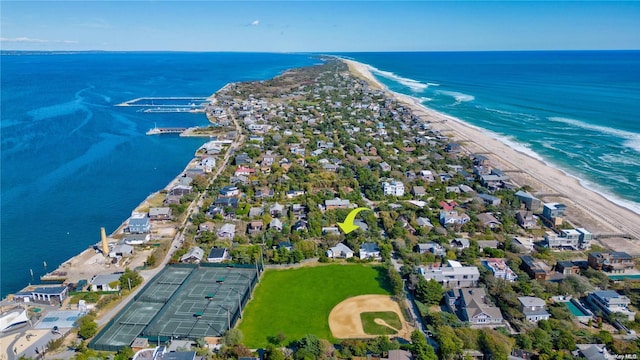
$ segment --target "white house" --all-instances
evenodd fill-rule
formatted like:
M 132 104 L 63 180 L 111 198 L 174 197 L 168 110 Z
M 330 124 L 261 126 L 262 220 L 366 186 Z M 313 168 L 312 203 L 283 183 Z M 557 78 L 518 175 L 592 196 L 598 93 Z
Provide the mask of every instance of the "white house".
M 391 182 L 383 182 L 383 187 L 384 195 L 387 196 L 403 196 L 404 194 L 405 189 L 404 185 L 401 181 L 393 180 L 389 181 Z
M 119 281 L 122 274 L 112 273 L 114 274 L 110 274 L 96 275 L 91 281 L 91 291 L 120 291 L 120 283 Z
M 223 238 L 227 238 L 232 239 L 235 235 L 235 224 L 232 224 L 226 223 L 219 229 L 217 233 L 218 237 Z
M 212 248 L 209 253 L 207 259 L 208 262 L 213 263 L 219 263 L 229 259 L 229 257 L 228 252 L 226 248 Z
M 373 242 L 368 242 L 361 245 L 359 253 L 360 259 L 365 259 L 369 258 L 376 259 L 381 259 L 381 257 L 380 250 L 377 244 Z
M 344 244 L 339 242 L 336 246 L 332 247 L 328 250 L 327 251 L 326 256 L 334 259 L 337 258 L 343 258 L 347 259 L 353 257 L 354 255 L 354 251 L 352 250 Z
M 550 315 L 545 309 L 546 302 L 542 299 L 537 297 L 523 296 L 525 297 L 517 297 L 521 304 L 521 310 L 525 316 L 526 320 L 532 322 L 536 322 L 540 320 L 548 320 L 550 317 Z

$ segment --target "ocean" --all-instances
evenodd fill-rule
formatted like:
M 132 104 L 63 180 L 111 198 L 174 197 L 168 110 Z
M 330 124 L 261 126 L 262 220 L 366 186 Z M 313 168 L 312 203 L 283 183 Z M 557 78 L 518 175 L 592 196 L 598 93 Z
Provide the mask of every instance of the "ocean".
M 181 138 L 176 135 L 146 136 L 144 132 L 153 127 L 184 127 L 208 124 L 205 114 L 175 113 L 136 113 L 139 108 L 115 107 L 118 103 L 144 96 L 209 96 L 229 82 L 268 79 L 290 68 L 310 65 L 319 62 L 317 58 L 305 54 L 195 53 L 97 53 L 25 53 L 1 55 L 1 205 L 0 292 L 2 296 L 18 291 L 29 283 L 39 283 L 39 277 L 100 240 L 100 227 L 105 227 L 108 233 L 114 231 L 136 206 L 150 194 L 162 188 L 182 171 L 199 146 L 208 140 L 201 138 Z
M 204 139 L 182 138 L 172 135 L 146 136 L 145 132 L 154 126 L 183 127 L 207 124 L 204 114 L 166 113 L 138 113 L 135 108 L 115 107 L 117 103 L 145 96 L 208 96 L 229 82 L 270 78 L 287 69 L 317 63 L 317 58 L 307 54 L 98 52 L 94 53 L 65 53 L 3 54 L 1 58 L 1 165 L 0 296 L 17 291 L 32 281 L 30 273 L 31 268 L 38 284 L 38 277 L 100 240 L 100 226 L 112 233 L 144 198 L 161 188 L 182 171 Z M 640 83 L 640 52 L 478 52 L 456 53 L 354 53 L 338 54 L 370 65 L 373 73 L 392 90 L 418 98 L 427 106 L 486 130 L 491 135 L 580 179 L 582 183 L 620 204 L 640 213 Z
M 433 52 L 411 53 L 346 53 L 338 55 L 367 64 L 374 75 L 391 90 L 418 98 L 425 106 L 455 117 L 484 130 L 489 135 L 578 179 L 584 186 L 600 193 L 609 199 L 640 214 L 640 51 L 536 51 L 532 52 Z

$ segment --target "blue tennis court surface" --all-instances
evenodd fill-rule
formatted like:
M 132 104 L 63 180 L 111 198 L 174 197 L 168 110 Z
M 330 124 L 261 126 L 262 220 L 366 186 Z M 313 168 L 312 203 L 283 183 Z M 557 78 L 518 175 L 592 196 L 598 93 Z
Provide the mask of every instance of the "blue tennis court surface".
M 52 311 L 47 314 L 40 322 L 35 325 L 34 329 L 51 329 L 56 326 L 61 329 L 73 328 L 75 322 L 81 315 L 78 310 L 69 311 L 71 310 L 62 310 L 60 311 Z

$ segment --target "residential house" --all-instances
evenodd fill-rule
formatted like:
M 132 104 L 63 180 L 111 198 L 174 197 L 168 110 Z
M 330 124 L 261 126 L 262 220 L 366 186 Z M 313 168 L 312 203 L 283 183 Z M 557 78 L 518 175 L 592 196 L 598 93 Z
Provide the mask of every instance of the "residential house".
M 564 275 L 579 274 L 581 269 L 579 265 L 571 261 L 558 261 L 554 266 L 556 273 L 562 274 Z
M 172 220 L 172 209 L 169 207 L 151 207 L 149 210 L 149 219 L 154 221 L 167 220 Z
M 103 274 L 94 276 L 90 282 L 91 286 L 91 291 L 120 291 L 120 277 L 123 275 L 120 273 L 113 273 L 111 274 Z
M 254 195 L 254 199 L 258 200 L 259 199 L 264 199 L 273 198 L 274 196 L 274 190 L 266 187 L 265 188 L 259 189 L 255 191 Z
M 611 314 L 617 314 L 621 316 L 626 317 L 628 321 L 633 321 L 635 317 L 635 312 L 630 310 L 629 306 L 631 302 L 627 296 L 621 295 L 612 290 L 597 290 L 587 296 L 587 301 L 594 313 L 601 313 L 610 318 Z
M 348 200 L 343 200 L 337 197 L 334 199 L 325 200 L 325 209 L 327 210 L 342 209 L 346 209 L 351 207 L 350 201 Z
M 365 242 L 367 243 L 363 243 L 360 247 L 359 253 L 360 259 L 366 259 L 370 258 L 373 259 L 380 260 L 381 258 L 380 250 L 377 244 L 373 242 Z
M 609 251 L 611 252 L 589 252 L 587 261 L 589 266 L 593 269 L 611 273 L 623 273 L 636 267 L 631 256 L 625 252 Z
M 124 244 L 120 244 L 115 246 L 111 249 L 109 253 L 109 257 L 113 258 L 128 257 L 133 255 L 134 248 L 130 245 Z
M 539 210 L 542 205 L 542 201 L 526 191 L 520 190 L 515 193 L 515 196 L 523 203 L 524 203 L 526 210 L 531 211 L 535 211 Z
M 555 218 L 564 216 L 567 206 L 563 204 L 559 203 L 545 203 L 543 206 L 543 210 L 542 215 L 547 219 L 551 220 Z
M 459 317 L 461 321 L 469 322 L 473 326 L 493 326 L 502 324 L 504 320 L 499 308 L 493 305 L 487 296 L 484 288 L 460 288 L 458 289 L 452 289 L 446 292 L 445 297 L 448 306 L 450 310 Z
M 458 261 L 448 260 L 448 266 L 443 267 L 441 266 L 422 266 L 418 267 L 419 274 L 423 276 L 427 280 L 434 279 L 445 287 L 448 288 L 473 287 L 477 285 L 480 275 L 477 267 L 473 266 L 462 266 Z
M 426 192 L 425 187 L 421 186 L 414 186 L 412 189 L 412 194 L 417 197 L 420 197 L 425 196 Z
M 207 259 L 208 263 L 220 263 L 226 260 L 230 259 L 228 252 L 226 248 L 212 248 L 209 253 Z
M 384 162 L 383 162 L 379 165 L 381 169 L 381 170 L 386 172 L 387 171 L 391 171 L 391 167 L 388 163 Z
M 224 197 L 223 198 L 219 198 L 215 200 L 213 206 L 216 207 L 222 207 L 220 208 L 230 207 L 234 209 L 238 209 L 239 202 L 238 198 L 232 197 L 228 198 Z
M 126 234 L 124 239 L 124 243 L 128 245 L 139 245 L 147 243 L 151 238 L 151 233 L 135 234 L 128 233 L 130 234 Z
M 410 352 L 406 350 L 389 350 L 388 352 L 388 356 L 387 360 L 412 360 L 413 358 L 411 352 Z
M 292 227 L 292 230 L 295 231 L 306 231 L 308 228 L 308 223 L 304 220 L 297 220 Z
M 300 219 L 305 219 L 306 217 L 306 206 L 299 204 L 293 204 L 291 208 L 291 211 L 294 218 L 299 220 Z
M 262 216 L 264 212 L 263 208 L 259 207 L 251 207 L 249 213 L 249 217 L 252 218 L 260 217 Z
M 414 250 L 420 254 L 423 254 L 428 252 L 432 253 L 436 256 L 443 257 L 446 255 L 446 249 L 439 244 L 434 242 L 429 242 L 425 243 L 421 243 L 416 245 Z
M 203 158 L 200 162 L 200 166 L 204 169 L 205 173 L 211 173 L 216 166 L 216 159 L 213 157 L 205 157 L 207 158 Z
M 452 249 L 458 250 L 462 250 L 470 247 L 470 243 L 469 239 L 463 238 L 457 238 L 450 240 L 449 244 Z
M 587 230 L 583 228 L 576 228 L 575 230 L 580 234 L 579 237 L 579 248 L 582 249 L 589 249 L 590 247 L 591 241 L 593 237 L 593 234 Z
M 273 218 L 269 224 L 269 228 L 272 229 L 274 229 L 278 231 L 282 231 L 283 227 L 283 224 L 281 220 L 277 218 Z
M 481 200 L 484 204 L 493 206 L 497 206 L 501 204 L 501 199 L 498 197 L 492 195 L 480 193 L 476 195 L 477 198 Z
M 445 151 L 449 153 L 458 153 L 462 150 L 460 144 L 452 142 L 451 142 L 446 145 Z
M 537 228 L 538 226 L 537 222 L 537 218 L 534 216 L 532 211 L 522 210 L 521 210 L 516 213 L 516 217 L 518 224 L 519 225 L 525 229 L 530 229 Z
M 252 163 L 252 159 L 249 157 L 247 153 L 243 153 L 238 155 L 234 158 L 234 165 L 245 165 L 250 164 Z
M 423 217 L 418 217 L 416 220 L 417 225 L 424 228 L 425 227 L 429 229 L 430 230 L 434 227 L 429 218 Z
M 197 246 L 193 246 L 195 247 L 190 248 L 187 253 L 186 253 L 180 258 L 180 262 L 185 263 L 199 263 L 202 261 L 204 254 L 204 250 Z
M 481 224 L 486 228 L 494 229 L 499 228 L 502 224 L 492 213 L 488 212 L 486 213 L 482 213 L 477 215 L 477 217 Z
M 305 191 L 301 190 L 289 190 L 291 191 L 287 191 L 285 194 L 287 198 L 292 199 L 296 197 L 301 196 L 305 194 Z
M 384 195 L 387 196 L 397 196 L 399 197 L 404 195 L 404 190 L 405 192 L 404 184 L 400 181 L 392 180 L 388 182 L 386 182 L 386 181 L 382 183 Z
M 349 247 L 342 243 L 337 243 L 336 246 L 329 248 L 326 253 L 327 257 L 335 259 L 338 258 L 343 258 L 347 259 L 353 257 L 354 255 L 354 251 L 349 248 Z
M 246 176 L 250 176 L 254 174 L 255 174 L 255 169 L 242 166 L 240 166 L 235 170 L 234 175 L 236 177 L 241 175 Z
M 527 238 L 515 236 L 512 239 L 512 244 L 521 252 L 531 253 L 534 249 L 534 245 L 533 238 L 532 236 Z
M 589 360 L 608 360 L 615 359 L 616 355 L 609 352 L 606 348 L 606 344 L 576 344 L 577 350 L 572 351 L 572 355 L 576 358 L 584 359 Z
M 220 238 L 224 238 L 233 239 L 235 236 L 235 231 L 236 225 L 234 224 L 227 223 L 223 224 L 221 228 L 218 230 L 217 235 Z
M 525 316 L 525 320 L 532 322 L 537 322 L 540 320 L 547 320 L 550 318 L 550 314 L 545 309 L 546 304 L 544 300 L 540 298 L 536 297 L 526 296 L 521 297 L 517 297 L 521 305 L 520 311 L 521 310 Z
M 177 185 L 175 186 L 169 190 L 168 195 L 183 196 L 192 193 L 193 189 L 193 187 L 189 185 Z
M 263 230 L 264 225 L 262 220 L 253 220 L 248 223 L 247 228 L 247 233 L 251 235 L 262 232 Z
M 440 222 L 444 227 L 451 226 L 461 225 L 465 224 L 470 221 L 470 217 L 464 213 L 460 214 L 454 210 L 449 211 L 440 211 Z
M 238 187 L 236 186 L 225 186 L 219 190 L 219 195 L 222 197 L 233 197 L 238 196 L 240 195 L 240 191 Z
M 136 214 L 129 219 L 128 224 L 128 228 L 127 228 L 130 233 L 149 233 L 151 226 L 149 217 L 147 217 L 145 213 L 144 215 Z
M 278 243 L 278 250 L 283 249 L 283 248 L 289 251 L 293 251 L 293 245 L 289 242 L 283 242 L 285 241 Z
M 499 278 L 508 281 L 512 282 L 516 280 L 517 276 L 513 270 L 508 267 L 504 260 L 495 258 L 490 258 L 484 259 L 482 261 L 483 266 L 488 269 L 492 272 L 495 278 Z
M 479 252 L 483 252 L 485 248 L 496 249 L 498 249 L 499 243 L 497 240 L 479 240 L 477 241 L 478 247 Z
M 325 235 L 340 235 L 340 231 L 338 227 L 333 226 L 331 227 L 323 227 L 321 230 L 322 234 Z
M 198 231 L 201 232 L 213 232 L 215 228 L 215 223 L 212 222 L 212 221 L 208 221 L 198 225 Z
M 284 213 L 284 205 L 280 204 L 276 202 L 275 204 L 270 207 L 269 212 L 272 217 L 276 217 L 277 218 L 283 215 Z
M 526 255 L 519 258 L 522 260 L 521 269 L 529 275 L 531 279 L 539 279 L 544 280 L 548 279 L 550 273 L 550 269 L 548 265 L 541 261 L 537 261 L 530 256 Z
M 432 171 L 430 170 L 421 170 L 419 173 L 419 175 L 422 179 L 427 181 L 429 182 L 433 182 L 435 181 L 435 177 Z

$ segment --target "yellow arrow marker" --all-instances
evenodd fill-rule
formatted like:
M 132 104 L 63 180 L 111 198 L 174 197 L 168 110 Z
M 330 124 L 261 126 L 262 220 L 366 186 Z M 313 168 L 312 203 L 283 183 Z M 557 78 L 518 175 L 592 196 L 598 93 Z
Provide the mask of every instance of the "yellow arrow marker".
M 342 223 L 338 222 L 338 225 L 342 231 L 346 234 L 347 234 L 358 228 L 360 227 L 356 225 L 354 225 L 355 216 L 361 211 L 366 210 L 371 210 L 369 209 L 364 207 L 360 207 L 355 209 L 350 212 Z

